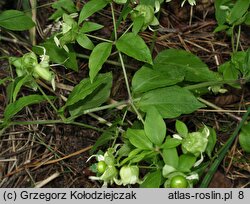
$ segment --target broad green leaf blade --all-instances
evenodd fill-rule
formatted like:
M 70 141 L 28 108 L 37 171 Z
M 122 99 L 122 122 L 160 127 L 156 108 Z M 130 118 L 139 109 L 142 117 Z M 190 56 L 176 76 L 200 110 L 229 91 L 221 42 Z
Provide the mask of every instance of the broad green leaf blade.
M 182 81 L 184 79 L 184 75 L 183 74 L 173 73 L 172 71 L 164 70 L 159 71 L 154 69 L 152 69 L 144 65 L 144 66 L 137 71 L 133 77 L 132 82 L 132 89 L 134 93 L 140 93 L 148 91 L 154 89 L 172 85 Z
M 140 16 L 136 17 L 133 21 L 133 26 L 132 30 L 135 35 L 138 34 L 138 33 L 141 29 L 143 27 L 144 21 L 144 17 L 143 16 Z
M 28 95 L 30 96 L 25 96 L 6 106 L 4 113 L 4 120 L 7 121 L 9 120 L 20 111 L 25 107 L 30 105 L 35 104 L 42 102 L 46 100 L 43 95 Z M 48 98 L 52 98 L 54 97 L 50 97 Z
M 165 137 L 166 133 L 166 125 L 162 117 L 158 111 L 155 107 L 151 107 L 147 112 L 146 118 L 144 126 L 145 131 L 146 135 L 150 140 L 153 144 L 160 145 L 161 145 Z
M 179 120 L 176 120 L 175 126 L 176 130 L 181 137 L 186 137 L 188 133 L 188 129 L 186 125 L 186 124 Z
M 93 50 L 90 56 L 89 61 L 89 68 L 90 70 L 89 75 L 92 83 L 95 77 L 98 73 L 101 70 L 102 66 L 108 58 L 111 52 L 112 48 L 112 44 L 107 42 L 103 42 L 103 43 L 98 44 Z
M 12 98 L 13 96 L 13 102 L 16 101 L 17 94 L 18 94 L 22 86 L 27 82 L 31 81 L 32 79 L 33 78 L 29 75 L 25 75 L 27 76 L 17 77 L 15 80 L 15 86 L 14 88 Z
M 223 6 L 227 5 L 228 2 L 231 2 L 231 0 L 216 0 L 214 4 L 215 4 L 215 15 L 217 22 L 219 25 L 223 25 L 226 21 L 227 16 L 228 14 L 228 10 L 222 9 L 221 10 L 221 6 Z
M 179 116 L 182 114 L 188 114 L 193 112 L 202 107 L 205 107 L 205 105 L 201 103 L 196 99 L 192 93 L 185 89 L 178 86 L 170 86 L 172 87 L 168 87 L 156 89 L 148 92 L 144 94 L 143 95 L 141 99 L 137 104 L 140 109 L 145 112 L 147 112 L 149 108 L 153 106 L 157 108 L 157 109 L 161 114 L 163 118 L 174 118 Z
M 245 152 L 250 153 L 250 122 L 246 123 L 248 124 L 242 126 L 241 131 L 239 137 L 239 141 L 240 145 Z
M 108 1 L 104 0 L 92 0 L 88 2 L 83 6 L 83 7 L 80 13 L 78 24 L 82 23 L 83 21 L 96 12 L 99 11 L 105 7 L 108 3 Z
M 167 149 L 174 148 L 180 145 L 181 144 L 181 140 L 173 138 L 171 138 L 167 137 L 166 141 L 162 144 L 161 148 L 163 149 Z
M 219 75 L 215 72 L 210 71 L 207 65 L 203 62 L 195 55 L 184 50 L 172 49 L 167 49 L 158 54 L 154 61 L 154 65 L 153 68 L 159 71 L 164 71 L 169 70 L 167 71 L 177 75 L 178 77 L 180 74 L 185 77 L 185 81 L 195 82 L 210 81 L 214 81 L 219 80 Z
M 147 174 L 145 179 L 141 185 L 140 184 L 140 188 L 159 188 L 161 184 L 162 177 L 161 172 L 162 171 L 158 170 L 157 171 Z
M 101 78 L 104 78 L 104 80 L 102 80 L 102 85 L 98 87 L 90 94 L 85 98 L 74 104 L 70 106 L 69 107 L 69 111 L 72 117 L 77 117 L 83 114 L 85 110 L 92 109 L 90 108 L 95 108 L 99 106 L 108 100 L 108 98 L 109 98 L 112 85 L 112 75 L 111 73 L 107 73 L 105 74 L 101 74 L 97 76 L 96 81 L 101 80 Z
M 111 72 L 106 74 L 100 74 L 98 78 L 92 83 L 91 82 L 89 78 L 85 79 L 84 79 L 77 85 L 74 88 L 70 94 L 66 103 L 61 109 L 63 110 L 64 109 L 67 107 L 75 104 L 81 100 L 83 100 L 92 93 L 101 85 L 106 82 L 107 82 L 107 78 L 110 79 Z
M 52 37 L 40 45 L 46 49 L 46 55 L 48 55 L 50 56 L 50 60 L 53 62 L 64 65 L 68 68 L 69 68 L 75 71 L 78 71 L 78 67 L 76 58 L 76 54 L 74 50 L 73 50 L 71 46 L 67 45 L 69 49 L 69 53 L 64 50 L 63 48 L 59 48 L 55 43 Z M 43 54 L 43 49 L 42 49 L 39 47 L 34 46 L 32 49 L 36 54 L 41 55 Z
M 93 50 L 95 46 L 94 45 L 92 41 L 85 35 L 83 34 L 79 34 L 76 39 L 79 45 L 84 48 L 89 50 Z
M 233 23 L 241 18 L 249 9 L 250 4 L 250 0 L 237 0 L 234 6 L 231 11 L 231 14 L 229 16 L 229 24 L 233 24 Z
M 179 159 L 178 167 L 177 169 L 181 172 L 190 172 L 191 167 L 192 168 L 196 161 L 196 157 L 192 155 L 186 154 L 184 154 L 180 156 Z
M 164 163 L 173 167 L 176 169 L 178 168 L 179 159 L 178 155 L 177 150 L 176 148 L 172 148 L 168 149 L 163 149 L 162 153 L 163 157 Z
M 88 22 L 88 20 L 86 23 L 85 21 L 79 31 L 81 33 L 86 33 L 98 30 L 104 27 L 103 25 L 96 23 L 92 22 Z
M 139 35 L 135 35 L 134 33 L 129 33 L 125 34 L 117 40 L 116 45 L 117 49 L 121 52 L 124 53 L 129 56 L 140 61 L 145 62 L 151 64 L 153 64 L 151 54 L 149 49 L 144 41 Z
M 144 131 L 144 130 L 135 129 L 131 129 L 129 128 L 126 133 L 126 135 L 128 138 L 131 144 L 140 149 L 147 150 L 151 150 L 153 148 L 153 144 L 152 143 L 147 137 Z
M 29 16 L 28 16 L 23 12 L 16 10 L 7 10 L 0 13 L 0 26 L 10 30 L 19 31 L 27 30 L 35 26 L 35 24 Z

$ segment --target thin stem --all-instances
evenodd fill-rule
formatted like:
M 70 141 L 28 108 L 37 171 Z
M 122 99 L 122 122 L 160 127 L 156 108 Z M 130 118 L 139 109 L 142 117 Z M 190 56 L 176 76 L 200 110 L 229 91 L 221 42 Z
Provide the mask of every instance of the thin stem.
M 9 124 L 10 125 L 38 125 L 55 124 L 65 124 L 65 122 L 61 120 L 38 120 L 36 121 L 14 121 Z M 78 122 L 70 122 L 66 124 L 76 125 L 91 129 L 101 132 L 103 132 L 103 130 L 99 128 L 97 128 L 93 126 Z
M 118 107 L 123 105 L 127 105 L 129 104 L 128 101 L 123 101 L 115 103 L 107 105 L 106 105 L 99 107 L 94 108 L 83 111 L 83 113 L 81 114 L 86 114 L 96 112 L 102 110 L 113 108 Z M 66 119 L 70 121 L 71 121 L 77 117 L 79 116 L 73 116 L 68 118 Z
M 119 56 L 121 63 L 122 68 L 124 77 L 125 78 L 125 82 L 129 98 L 130 101 L 132 98 L 130 88 L 128 79 L 126 69 L 124 63 L 123 58 L 120 51 L 118 51 Z
M 219 111 L 223 110 L 223 109 L 208 101 L 199 97 L 197 99 L 208 106 L 214 108 L 216 110 L 221 110 Z M 224 113 L 231 117 L 239 121 L 243 120 L 241 118 L 236 116 L 231 113 L 227 112 Z
M 99 37 L 88 34 L 84 34 L 87 36 L 91 38 L 97 39 L 105 42 L 113 43 L 113 41 Z
M 138 119 L 142 121 L 143 125 L 144 123 L 144 121 L 141 115 L 135 106 L 133 100 L 131 93 L 129 84 L 126 70 L 124 63 L 123 58 L 120 52 L 118 50 L 118 52 L 120 59 L 121 63 L 124 76 L 125 80 L 125 82 L 129 98 L 129 101 L 131 106 L 136 113 L 138 117 Z
M 57 109 L 49 98 L 44 92 L 41 87 L 37 84 L 37 86 L 39 90 L 45 98 L 50 104 L 56 113 L 57 112 L 59 111 Z
M 235 50 L 237 53 L 238 49 L 240 40 L 241 30 L 241 25 L 239 25 L 237 37 L 236 46 Z
M 204 82 L 192 85 L 185 86 L 184 88 L 188 90 L 192 90 L 206 87 L 217 85 L 228 84 L 232 84 L 239 83 L 239 80 L 223 80 L 219 81 L 214 81 Z
M 112 16 L 113 22 L 114 31 L 115 41 L 117 40 L 117 30 L 115 16 L 114 12 L 113 3 L 112 2 L 110 3 Z
M 234 25 L 232 28 L 231 44 L 233 53 L 235 52 L 235 50 L 234 43 L 235 45 L 234 36 Z
M 122 66 L 121 63 L 120 63 L 116 61 L 108 60 L 106 60 L 105 63 L 117 66 Z M 88 55 L 76 53 L 76 56 L 80 58 L 87 59 L 91 58 L 88 56 Z M 126 65 L 127 68 L 134 69 L 135 71 L 136 68 L 132 66 L 128 65 Z

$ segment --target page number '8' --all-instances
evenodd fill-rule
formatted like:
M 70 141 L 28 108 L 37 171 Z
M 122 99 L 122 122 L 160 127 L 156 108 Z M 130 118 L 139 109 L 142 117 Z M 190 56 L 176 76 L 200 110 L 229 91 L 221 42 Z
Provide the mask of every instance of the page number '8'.
M 243 191 L 239 191 L 238 196 L 239 199 L 244 199 L 244 192 Z

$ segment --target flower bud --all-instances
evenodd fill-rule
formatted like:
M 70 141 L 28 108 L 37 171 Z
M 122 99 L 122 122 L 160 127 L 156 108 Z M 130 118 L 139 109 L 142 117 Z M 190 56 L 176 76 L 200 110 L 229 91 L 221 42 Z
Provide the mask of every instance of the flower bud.
M 134 184 L 138 182 L 139 180 L 139 168 L 136 166 L 123 166 L 120 170 L 120 174 L 121 180 L 123 185 Z

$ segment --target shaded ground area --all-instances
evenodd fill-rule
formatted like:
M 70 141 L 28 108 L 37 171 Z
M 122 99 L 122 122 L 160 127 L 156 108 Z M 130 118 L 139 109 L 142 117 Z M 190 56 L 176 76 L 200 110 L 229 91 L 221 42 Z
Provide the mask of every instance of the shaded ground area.
M 91 162 L 85 163 L 89 156 L 89 150 L 102 132 L 75 125 L 54 124 L 28 125 L 21 124 L 7 128 L 0 138 L 0 187 L 32 187 L 36 186 L 51 187 L 100 187 L 99 183 L 87 179 L 92 174 L 89 168 Z M 167 48 L 181 48 L 196 54 L 213 70 L 217 70 L 217 65 L 221 64 L 230 58 L 231 48 L 230 38 L 224 33 L 212 33 L 216 26 L 216 22 L 214 18 L 214 10 L 212 1 L 200 1 L 190 17 L 190 7 L 186 4 L 185 8 L 180 8 L 180 2 L 170 4 L 163 6 L 160 17 L 161 29 L 154 35 L 152 31 L 147 30 L 140 34 L 151 47 L 153 42 L 153 51 L 154 55 Z M 225 142 L 237 125 L 238 119 L 242 117 L 246 106 L 250 104 L 250 92 L 249 87 L 243 85 L 243 89 L 235 89 L 228 87 L 228 92 L 222 95 L 208 95 L 205 99 L 224 109 L 238 111 L 227 114 L 210 109 L 200 110 L 190 115 L 185 115 L 180 118 L 191 128 L 199 126 L 202 122 L 216 129 L 218 137 L 218 147 Z M 243 154 L 236 141 L 221 165 L 212 182 L 210 187 L 249 187 L 250 161 L 249 155 Z M 14 33 L 1 29 L 0 35 L 4 37 L 0 42 L 0 51 L 2 56 L 21 56 L 32 49 L 28 38 L 28 32 Z M 58 90 L 60 94 L 67 95 L 72 87 L 88 75 L 88 69 L 87 60 L 78 58 L 79 74 L 59 66 L 54 68 L 58 74 L 56 81 L 65 86 Z M 56 120 L 53 110 L 44 104 L 29 106 L 14 119 L 20 121 L 45 120 Z M 51 34 L 44 30 L 54 23 L 46 19 L 54 12 L 50 6 L 41 6 L 52 1 L 37 1 L 41 7 L 37 10 L 38 29 L 37 34 L 37 44 Z M 128 98 L 121 69 L 113 64 L 106 64 L 104 69 L 113 71 L 114 81 L 111 96 L 113 100 L 123 100 Z M 77 119 L 81 122 L 104 130 L 108 125 L 99 122 L 95 117 L 100 116 L 107 121 L 113 123 L 120 114 L 119 110 L 99 111 L 94 115 L 86 115 Z M 98 35 L 109 38 L 112 28 L 111 12 L 107 9 L 93 17 L 96 22 L 105 25 L 105 29 L 99 31 Z M 249 28 L 243 28 L 240 40 L 240 49 L 245 50 L 250 46 Z M 4 108 L 7 102 L 6 86 L 0 85 L 0 118 L 2 118 Z M 8 61 L 0 60 L 0 79 L 10 75 Z M 6 1 L 0 5 L 0 10 L 21 8 L 19 2 Z M 126 62 L 129 66 L 128 72 L 131 77 L 141 65 L 128 58 Z M 129 26 L 124 22 L 118 30 L 119 35 Z M 174 121 L 167 119 L 168 129 L 174 126 Z M 136 119 L 135 115 L 131 114 L 127 119 L 127 123 Z M 120 14 L 121 8 L 116 6 L 116 17 Z M 117 61 L 117 55 L 113 54 L 109 60 Z M 24 88 L 22 93 L 30 93 L 29 88 Z M 81 2 L 77 1 L 81 7 Z M 17 38 L 17 42 L 12 40 Z M 45 89 L 47 93 L 51 91 Z

